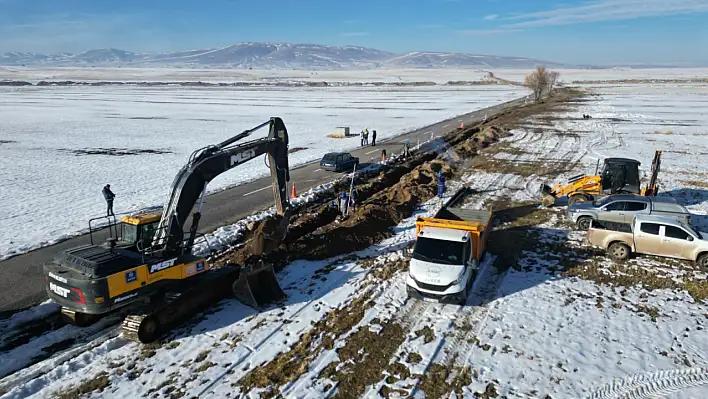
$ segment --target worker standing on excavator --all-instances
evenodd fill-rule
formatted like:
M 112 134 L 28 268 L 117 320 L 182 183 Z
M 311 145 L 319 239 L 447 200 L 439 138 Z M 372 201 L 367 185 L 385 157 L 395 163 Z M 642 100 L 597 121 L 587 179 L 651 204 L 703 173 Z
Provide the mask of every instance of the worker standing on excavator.
M 113 210 L 113 201 L 115 197 L 115 195 L 110 189 L 110 184 L 106 184 L 103 189 L 102 193 L 107 203 L 107 216 L 114 215 Z

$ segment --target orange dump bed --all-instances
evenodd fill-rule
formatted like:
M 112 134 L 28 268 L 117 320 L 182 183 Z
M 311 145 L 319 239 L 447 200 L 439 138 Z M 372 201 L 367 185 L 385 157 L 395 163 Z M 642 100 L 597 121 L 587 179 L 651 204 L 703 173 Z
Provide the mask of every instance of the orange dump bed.
M 418 217 L 416 221 L 416 238 L 423 227 L 429 227 L 460 230 L 466 231 L 470 233 L 475 258 L 479 259 L 486 249 L 486 245 L 492 213 L 492 209 L 467 209 L 448 207 L 444 207 L 433 217 Z

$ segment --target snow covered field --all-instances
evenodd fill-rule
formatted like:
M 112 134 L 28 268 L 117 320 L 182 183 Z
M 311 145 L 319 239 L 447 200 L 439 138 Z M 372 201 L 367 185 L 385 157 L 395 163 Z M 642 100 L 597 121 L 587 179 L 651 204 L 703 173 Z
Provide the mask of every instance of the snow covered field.
M 0 79 L 28 81 L 34 83 L 44 80 L 49 81 L 154 81 L 165 82 L 200 81 L 217 83 L 224 82 L 281 82 L 285 81 L 374 82 L 402 82 L 431 81 L 441 85 L 450 81 L 482 81 L 487 75 L 486 71 L 494 72 L 496 76 L 515 81 L 522 82 L 529 69 L 496 68 L 456 69 L 386 69 L 347 71 L 263 70 L 229 69 L 144 68 L 38 68 L 4 67 L 0 66 Z M 609 69 L 553 69 L 560 72 L 560 82 L 568 82 L 586 80 L 653 79 L 675 79 L 708 78 L 708 68 L 680 68 L 646 69 L 619 68 Z
M 121 397 L 162 396 L 237 397 L 247 389 L 252 397 L 278 390 L 286 398 L 327 398 L 339 390 L 367 398 L 390 397 L 446 397 L 452 391 L 459 397 L 585 398 L 615 378 L 622 379 L 612 388 L 629 387 L 637 374 L 663 372 L 644 377 L 646 394 L 688 382 L 708 382 L 708 302 L 705 298 L 706 274 L 689 263 L 642 256 L 618 266 L 583 244 L 584 233 L 571 230 L 563 219 L 563 208 L 542 209 L 528 201 L 538 200 L 538 185 L 549 180 L 538 174 L 562 172 L 558 179 L 594 170 L 596 158 L 614 156 L 637 158 L 648 173 L 654 150 L 663 150 L 660 195 L 672 195 L 695 212 L 694 223 L 708 228 L 707 166 L 701 161 L 708 150 L 708 117 L 700 113 L 708 100 L 708 88 L 669 86 L 658 88 L 639 86 L 605 89 L 570 113 L 536 117 L 481 156 L 504 164 L 478 163 L 460 180 L 447 183 L 452 194 L 463 182 L 478 191 L 465 206 L 472 207 L 507 204 L 475 283 L 466 307 L 405 300 L 405 262 L 399 250 L 413 239 L 415 215 L 396 225 L 394 237 L 357 253 L 323 261 L 296 261 L 277 276 L 289 297 L 285 305 L 258 313 L 234 300 L 226 300 L 193 327 L 180 329 L 172 340 L 159 347 L 139 346 L 118 336 L 115 330 L 105 331 L 71 353 L 48 359 L 0 380 L 1 398 L 48 397 L 61 390 L 82 388 L 93 397 Z M 676 392 L 671 398 L 700 399 L 708 397 L 708 384 Z M 34 353 L 40 344 L 31 342 L 2 357 L 12 360 Z M 50 345 L 76 332 L 57 330 L 35 340 Z M 416 214 L 433 214 L 437 199 L 421 205 Z M 511 251 L 521 254 L 514 260 L 506 257 Z M 583 112 L 592 115 L 592 120 L 581 119 Z
M 223 140 L 276 116 L 283 118 L 290 135 L 290 148 L 305 147 L 289 156 L 291 166 L 319 159 L 328 150 L 346 150 L 358 146 L 357 139 L 334 139 L 325 137 L 338 126 L 349 126 L 354 134 L 366 127 L 377 130 L 380 140 L 448 118 L 521 97 L 527 93 L 525 89 L 499 86 L 471 88 L 392 88 L 288 89 L 210 89 L 110 87 L 58 87 L 0 88 L 0 152 L 3 166 L 0 170 L 0 221 L 0 259 L 38 247 L 86 228 L 87 220 L 106 211 L 100 189 L 109 182 L 116 195 L 115 213 L 162 205 L 175 174 L 194 150 Z M 214 180 L 209 186 L 212 191 L 265 175 L 268 171 L 261 162 L 251 162 Z M 114 149 L 116 155 L 88 154 L 84 151 Z M 268 133 L 266 128 L 250 138 L 262 137 Z

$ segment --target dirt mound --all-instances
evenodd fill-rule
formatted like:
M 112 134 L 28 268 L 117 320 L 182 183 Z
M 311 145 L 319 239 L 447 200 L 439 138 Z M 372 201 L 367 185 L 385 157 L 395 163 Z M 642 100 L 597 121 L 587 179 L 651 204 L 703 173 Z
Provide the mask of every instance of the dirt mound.
M 435 173 L 440 170 L 447 179 L 458 172 L 464 172 L 468 169 L 457 170 L 444 160 L 442 155 L 429 153 L 416 155 L 398 164 L 384 166 L 382 170 L 357 176 L 354 181 L 363 200 L 357 210 L 341 221 L 337 207 L 331 204 L 332 197 L 305 206 L 291 219 L 287 234 L 279 247 L 268 254 L 265 260 L 274 264 L 277 270 L 294 259 L 319 260 L 363 249 L 391 236 L 391 228 L 405 218 L 410 216 L 419 204 L 433 197 L 437 190 Z M 578 94 L 564 93 L 556 101 L 509 110 L 479 125 L 450 133 L 444 138 L 455 158 L 469 159 L 475 156 L 479 149 L 489 146 L 500 138 L 508 136 L 511 128 L 518 124 L 521 118 L 561 105 L 564 100 L 575 98 Z M 258 240 L 226 254 L 221 261 L 243 264 L 254 261 L 262 247 Z M 261 224 L 255 224 L 248 234 L 249 239 L 273 228 Z M 348 190 L 349 182 L 343 181 L 337 183 L 329 195 L 335 195 L 344 190 Z M 276 241 L 269 241 L 271 250 Z

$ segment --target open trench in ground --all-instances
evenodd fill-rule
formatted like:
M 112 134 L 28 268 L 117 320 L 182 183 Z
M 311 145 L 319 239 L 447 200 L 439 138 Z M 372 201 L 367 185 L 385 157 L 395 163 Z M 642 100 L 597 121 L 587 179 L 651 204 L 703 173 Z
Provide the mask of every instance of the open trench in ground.
M 278 269 L 297 259 L 321 260 L 363 249 L 379 242 L 392 235 L 391 228 L 402 220 L 411 215 L 419 204 L 433 197 L 437 190 L 434 172 L 440 170 L 449 179 L 464 172 L 468 162 L 447 162 L 451 153 L 458 159 L 472 160 L 480 149 L 488 147 L 529 116 L 565 108 L 579 93 L 563 89 L 553 99 L 500 113 L 487 121 L 465 129 L 457 129 L 441 138 L 434 150 L 414 155 L 407 160 L 384 166 L 374 173 L 359 173 L 355 178 L 354 182 L 363 200 L 356 211 L 344 220 L 338 220 L 339 211 L 328 203 L 332 200 L 332 192 L 326 193 L 317 200 L 301 207 L 291 219 L 287 235 L 280 245 L 267 256 L 267 260 L 274 263 Z M 273 227 L 277 220 L 270 218 L 253 224 L 238 243 L 232 249 L 215 256 L 212 262 L 218 265 L 228 263 L 246 264 L 255 260 L 251 255 L 250 238 Z M 54 344 L 38 361 L 62 350 L 65 346 Z M 403 263 L 383 268 L 390 271 L 381 272 L 384 276 L 406 267 Z M 333 187 L 334 194 L 348 188 L 349 181 L 341 181 Z M 260 386 L 252 376 L 244 379 L 244 386 Z M 16 345 L 26 344 L 31 338 L 25 335 Z M 367 338 L 357 335 L 353 342 Z M 5 350 L 10 349 L 13 345 L 5 345 Z

